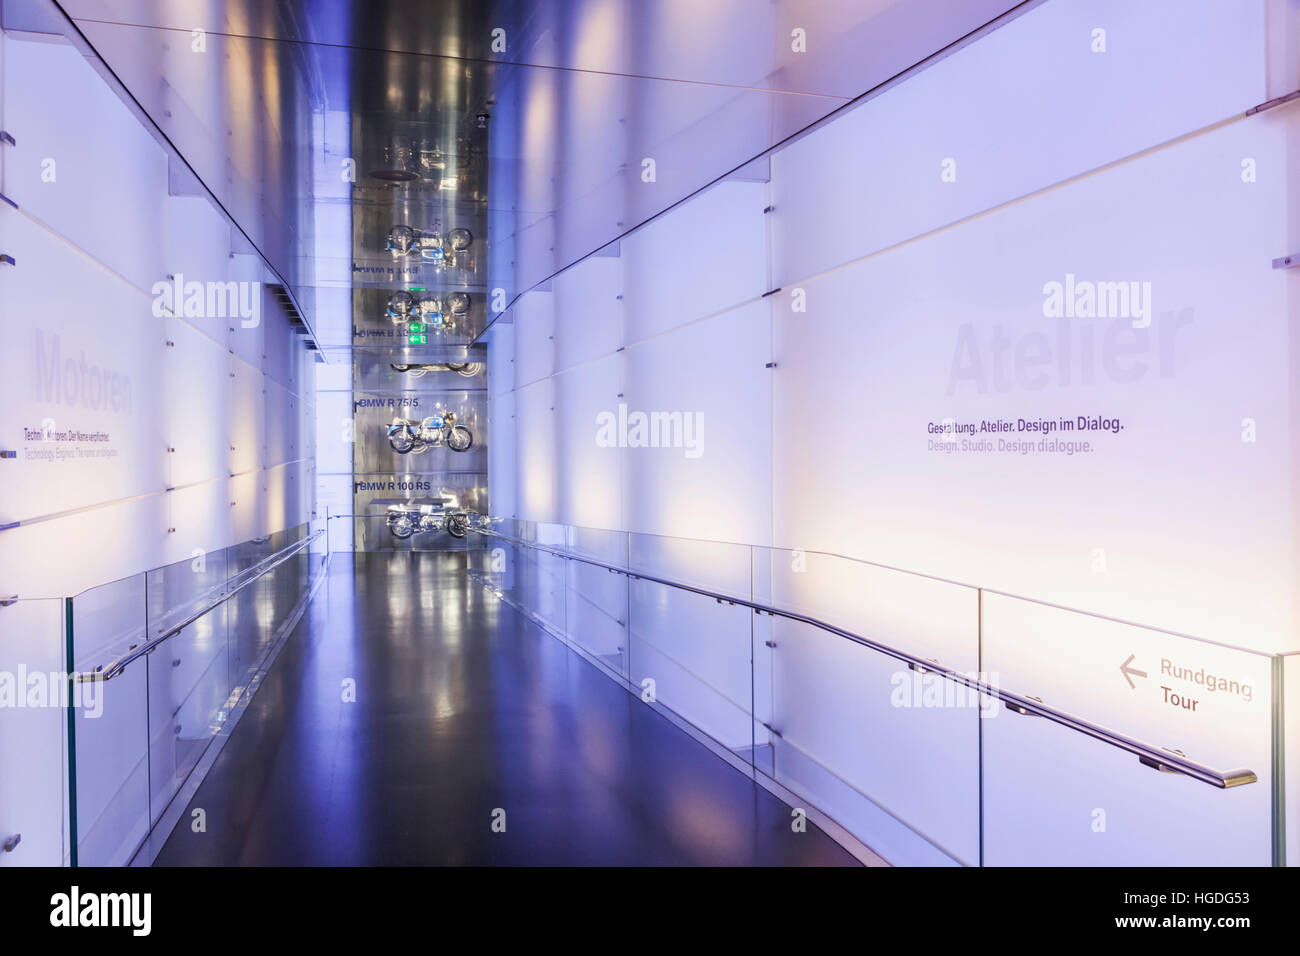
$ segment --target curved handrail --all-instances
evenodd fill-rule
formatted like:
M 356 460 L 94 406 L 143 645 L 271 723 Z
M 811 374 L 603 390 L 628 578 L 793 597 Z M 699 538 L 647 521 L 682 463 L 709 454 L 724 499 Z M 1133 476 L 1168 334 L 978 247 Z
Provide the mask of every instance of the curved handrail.
M 850 563 L 859 566 L 906 575 L 910 577 L 1007 598 L 1047 608 L 1085 616 L 1093 619 L 1131 626 L 1183 640 L 1261 657 L 1275 656 L 1270 652 L 1151 624 L 1117 617 L 1009 591 L 858 557 L 838 552 L 803 548 L 797 549 L 772 545 L 757 545 L 715 538 L 692 538 L 649 532 L 636 532 L 529 521 L 530 524 L 607 534 L 617 534 L 702 545 L 752 549 L 789 554 L 799 549 L 805 556 L 817 556 Z M 483 517 L 488 521 L 500 521 L 505 519 L 495 519 Z
M 76 674 L 79 682 L 105 682 L 121 674 L 130 663 L 147 654 L 243 590 L 262 578 L 265 574 L 284 563 L 325 533 L 323 529 L 313 533 L 262 562 L 239 573 L 248 577 L 240 583 L 223 594 L 216 600 L 156 637 L 144 642 L 113 661 L 90 672 Z
M 1258 776 L 1249 769 L 1221 771 L 1192 760 L 1181 754 L 1145 742 L 1048 706 L 1038 699 L 1014 693 L 933 661 L 849 631 L 811 616 L 770 606 L 750 599 L 726 594 L 617 566 L 543 545 L 514 538 L 489 528 L 471 527 L 469 532 L 497 538 L 572 561 L 577 561 L 612 572 L 674 588 L 735 605 L 749 607 L 756 613 L 780 617 L 809 625 L 889 656 L 922 673 L 933 673 L 1003 702 L 1006 707 L 1023 715 L 1039 716 L 1137 756 L 1142 765 L 1165 772 L 1179 773 L 1208 784 L 1225 789 L 1257 782 Z

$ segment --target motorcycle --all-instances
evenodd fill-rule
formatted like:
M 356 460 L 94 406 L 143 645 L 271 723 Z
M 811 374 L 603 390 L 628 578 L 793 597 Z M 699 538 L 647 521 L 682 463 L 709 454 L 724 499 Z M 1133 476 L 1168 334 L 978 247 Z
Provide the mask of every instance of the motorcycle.
M 409 375 L 413 378 L 421 377 L 429 372 L 440 371 L 451 371 L 465 377 L 473 377 L 481 373 L 484 367 L 482 362 L 456 363 L 440 363 L 404 364 L 390 363 L 390 368 L 397 372 Z
M 385 248 L 396 258 L 418 256 L 423 259 L 437 264 L 454 265 L 457 254 L 464 252 L 472 245 L 473 237 L 469 230 L 462 227 L 453 228 L 444 234 L 436 232 L 425 232 L 406 225 L 399 225 L 391 228 L 386 238 Z
M 461 512 L 449 512 L 433 505 L 420 505 L 413 508 L 401 505 L 390 505 L 387 510 L 386 524 L 392 535 L 399 539 L 406 539 L 417 533 L 445 531 L 454 538 L 466 538 L 468 531 L 468 516 Z
M 466 452 L 472 447 L 474 439 L 472 431 L 465 425 L 456 424 L 454 412 L 447 412 L 441 416 L 433 416 L 420 420 L 396 418 L 387 428 L 387 435 L 391 448 L 399 454 L 421 453 L 431 447 L 445 446 L 454 452 Z
M 454 292 L 446 296 L 445 300 L 431 293 L 423 292 L 418 296 L 406 291 L 398 291 L 389 298 L 385 313 L 387 318 L 396 325 L 402 325 L 413 321 L 425 323 L 431 332 L 438 333 L 451 329 L 454 319 L 464 317 L 469 311 L 470 297 L 464 292 Z

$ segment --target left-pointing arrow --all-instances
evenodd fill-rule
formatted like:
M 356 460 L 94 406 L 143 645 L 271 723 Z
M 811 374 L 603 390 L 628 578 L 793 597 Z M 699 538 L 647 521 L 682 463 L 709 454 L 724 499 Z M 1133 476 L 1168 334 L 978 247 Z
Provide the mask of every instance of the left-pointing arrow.
M 1120 669 L 1131 689 L 1135 689 L 1136 686 L 1132 678 L 1135 676 L 1145 678 L 1148 676 L 1146 672 L 1136 668 L 1130 667 L 1135 657 L 1135 654 L 1130 654 L 1126 661 L 1120 665 Z

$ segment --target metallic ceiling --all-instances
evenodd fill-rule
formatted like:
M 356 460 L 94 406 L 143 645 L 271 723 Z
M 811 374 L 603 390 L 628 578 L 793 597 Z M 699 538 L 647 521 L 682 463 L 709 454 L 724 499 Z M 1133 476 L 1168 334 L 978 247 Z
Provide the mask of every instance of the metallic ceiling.
M 293 290 L 322 349 L 351 348 L 356 341 L 354 310 L 382 308 L 382 293 L 428 277 L 395 274 L 383 240 L 392 224 L 429 230 L 470 229 L 475 239 L 472 256 L 437 274 L 439 282 L 473 293 L 476 308 L 462 338 L 470 340 L 487 320 L 486 296 L 499 287 L 509 300 L 1016 6 L 1013 0 L 446 0 L 60 0 L 75 26 Z M 805 51 L 795 51 L 795 30 L 804 30 Z M 646 182 L 646 159 L 654 160 L 654 181 Z

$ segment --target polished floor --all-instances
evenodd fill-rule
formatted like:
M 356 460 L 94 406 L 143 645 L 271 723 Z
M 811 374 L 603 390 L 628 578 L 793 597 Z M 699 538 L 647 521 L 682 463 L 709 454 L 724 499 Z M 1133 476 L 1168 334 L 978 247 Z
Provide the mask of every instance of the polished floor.
M 155 861 L 155 865 L 854 865 L 857 861 L 819 829 L 791 832 L 791 809 L 508 606 L 467 580 L 461 555 L 430 553 L 334 555 L 328 577 Z M 197 834 L 188 823 L 203 808 L 207 828 Z

